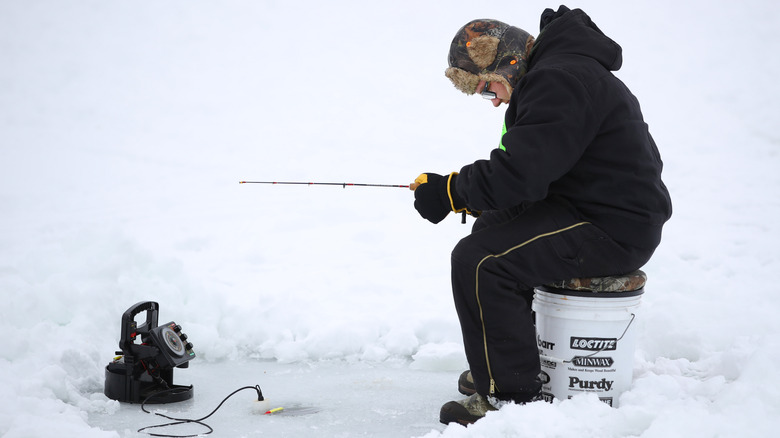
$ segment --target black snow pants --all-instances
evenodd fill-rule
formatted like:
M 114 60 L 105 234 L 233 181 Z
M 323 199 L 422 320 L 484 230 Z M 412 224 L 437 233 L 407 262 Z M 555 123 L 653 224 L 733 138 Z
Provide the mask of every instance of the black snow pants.
M 534 321 L 530 305 L 533 295 L 533 288 L 556 280 L 624 274 L 638 269 L 648 261 L 653 251 L 627 247 L 616 242 L 595 225 L 582 220 L 576 209 L 564 200 L 549 199 L 532 204 L 529 208 L 484 212 L 477 220 L 470 235 L 462 239 L 452 251 L 452 284 L 455 304 L 461 326 L 465 351 L 477 392 L 482 395 L 492 395 L 500 399 L 525 402 L 538 393 L 542 384 L 539 379 L 540 365 Z

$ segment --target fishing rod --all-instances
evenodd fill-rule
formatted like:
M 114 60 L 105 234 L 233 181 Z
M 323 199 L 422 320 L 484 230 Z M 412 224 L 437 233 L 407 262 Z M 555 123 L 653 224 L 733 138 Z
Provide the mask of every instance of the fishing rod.
M 262 184 L 285 185 L 308 185 L 341 186 L 345 189 L 347 186 L 362 187 L 380 187 L 403 188 L 410 188 L 410 185 L 381 184 L 352 183 L 315 182 L 288 182 L 266 181 L 239 181 L 239 184 Z
M 402 188 L 407 188 L 414 191 L 420 184 L 415 182 L 410 185 L 382 184 L 351 183 L 316 182 L 288 182 L 266 181 L 239 181 L 239 184 L 260 184 L 283 185 L 308 185 L 341 186 L 345 189 L 347 186 L 364 187 L 379 187 Z M 466 212 L 465 209 L 462 213 L 462 223 L 466 224 Z

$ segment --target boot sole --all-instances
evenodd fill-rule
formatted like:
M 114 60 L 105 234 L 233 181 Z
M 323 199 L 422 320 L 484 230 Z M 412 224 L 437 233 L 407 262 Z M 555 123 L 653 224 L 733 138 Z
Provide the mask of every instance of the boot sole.
M 459 385 L 458 392 L 462 394 L 468 396 L 470 396 L 477 392 L 474 388 L 461 385 Z

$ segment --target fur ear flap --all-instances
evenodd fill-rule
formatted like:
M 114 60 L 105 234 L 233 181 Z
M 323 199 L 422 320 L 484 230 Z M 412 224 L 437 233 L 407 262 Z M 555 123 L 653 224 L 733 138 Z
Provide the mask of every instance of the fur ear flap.
M 451 80 L 455 87 L 464 93 L 471 95 L 475 93 L 480 80 L 478 76 L 456 67 L 450 67 L 445 70 L 445 76 Z
M 513 88 L 506 79 L 502 75 L 494 73 L 487 73 L 479 76 L 479 79 L 482 80 L 493 83 L 499 83 L 503 84 L 506 88 L 509 95 L 511 96 L 513 92 Z
M 483 70 L 494 62 L 497 54 L 497 49 L 500 42 L 499 38 L 493 36 L 481 35 L 470 40 L 467 44 L 467 51 L 469 56 L 476 65 L 482 70 Z

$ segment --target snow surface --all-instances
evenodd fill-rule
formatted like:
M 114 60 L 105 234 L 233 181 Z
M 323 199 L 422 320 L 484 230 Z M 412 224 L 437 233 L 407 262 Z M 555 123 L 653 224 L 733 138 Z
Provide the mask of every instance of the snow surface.
M 238 185 L 239 180 L 290 180 L 406 184 L 422 171 L 448 172 L 487 154 L 497 143 L 504 110 L 457 92 L 443 76 L 449 39 L 462 24 L 477 17 L 498 18 L 537 33 L 539 12 L 553 4 L 536 1 L 360 2 L 175 0 L 163 2 L 0 0 L 0 332 L 0 436 L 135 437 L 137 429 L 160 421 L 137 407 L 108 400 L 102 393 L 105 367 L 117 348 L 121 314 L 137 301 L 158 301 L 161 322 L 174 320 L 186 329 L 198 355 L 189 368 L 176 371 L 176 383 L 195 384 L 195 399 L 163 408 L 168 412 L 202 416 L 237 387 L 259 384 L 270 401 L 320 409 L 308 415 L 256 416 L 250 392 L 237 393 L 209 422 L 216 436 L 633 437 L 768 437 L 780 429 L 779 229 L 779 106 L 780 5 L 776 1 L 712 2 L 652 0 L 628 2 L 582 1 L 577 5 L 624 48 L 624 68 L 618 73 L 638 97 L 666 164 L 664 175 L 676 208 L 655 258 L 645 267 L 650 279 L 638 323 L 634 384 L 614 409 L 585 394 L 563 402 L 506 407 L 468 428 L 438 424 L 438 408 L 458 396 L 455 382 L 465 363 L 449 287 L 449 250 L 470 229 L 453 216 L 436 227 L 419 218 L 405 189 Z

